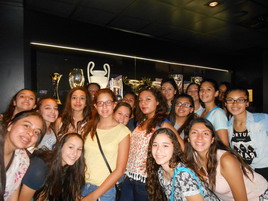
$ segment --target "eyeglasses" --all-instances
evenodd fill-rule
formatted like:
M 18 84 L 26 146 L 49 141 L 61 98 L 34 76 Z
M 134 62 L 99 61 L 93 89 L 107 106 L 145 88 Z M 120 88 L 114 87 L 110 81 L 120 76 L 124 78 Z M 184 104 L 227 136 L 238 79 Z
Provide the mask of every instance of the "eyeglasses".
M 178 107 L 189 108 L 194 107 L 190 104 L 188 103 L 184 103 L 178 102 L 180 103 L 176 103 L 175 106 Z
M 227 97 L 226 102 L 227 104 L 231 104 L 236 103 L 241 104 L 247 102 L 247 99 L 243 98 L 239 98 L 235 100 L 236 99 L 228 98 Z
M 111 106 L 112 105 L 114 101 L 110 100 L 106 100 L 108 101 L 99 101 L 95 104 L 99 107 L 100 107 L 104 105 L 105 104 L 107 106 Z

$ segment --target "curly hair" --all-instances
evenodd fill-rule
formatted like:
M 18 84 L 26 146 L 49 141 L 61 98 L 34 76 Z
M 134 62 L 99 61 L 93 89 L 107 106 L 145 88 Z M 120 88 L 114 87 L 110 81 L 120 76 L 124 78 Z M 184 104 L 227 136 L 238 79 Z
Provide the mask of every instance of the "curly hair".
M 71 100 L 72 96 L 75 91 L 79 90 L 84 92 L 86 97 L 86 105 L 84 109 L 83 110 L 83 120 L 82 120 L 76 124 L 80 124 L 86 122 L 87 122 L 91 119 L 92 115 L 91 111 L 92 111 L 91 99 L 90 95 L 88 91 L 85 87 L 76 87 L 72 89 L 71 89 L 67 95 L 64 109 L 63 110 L 61 117 L 62 119 L 62 125 L 59 131 L 57 132 L 60 134 L 66 133 L 69 131 L 69 127 L 70 125 L 75 128 L 78 125 L 74 125 L 74 121 L 73 116 L 71 105 Z
M 44 160 L 48 167 L 47 170 L 47 175 L 45 181 L 44 186 L 36 192 L 34 196 L 35 200 L 44 200 L 57 201 L 62 200 L 69 201 L 73 201 L 80 197 L 82 188 L 85 183 L 85 167 L 84 150 L 84 146 L 83 147 L 82 153 L 80 157 L 74 164 L 70 166 L 68 165 L 62 166 L 62 148 L 67 141 L 72 137 L 76 137 L 80 139 L 84 145 L 84 141 L 79 133 L 68 133 L 63 135 L 59 142 L 56 143 L 55 149 L 51 151 L 49 150 L 38 150 L 32 154 L 33 156 L 37 156 Z
M 246 176 L 250 179 L 248 176 L 247 170 L 252 174 L 254 173 L 253 172 L 251 168 L 241 157 L 237 152 L 230 148 L 224 145 L 216 133 L 216 132 L 212 124 L 207 119 L 201 118 L 197 118 L 193 120 L 192 120 L 188 127 L 185 130 L 185 139 L 189 139 L 189 134 L 193 125 L 197 123 L 201 123 L 205 125 L 211 132 L 212 134 L 212 138 L 214 138 L 214 140 L 209 149 L 207 153 L 207 166 L 205 167 L 207 171 L 208 179 L 209 183 L 207 184 L 211 190 L 215 189 L 216 179 L 216 169 L 219 161 L 217 159 L 217 150 L 219 149 L 224 150 L 230 153 L 236 157 L 241 164 L 242 170 L 245 176 Z M 199 173 L 199 177 L 203 180 L 203 176 L 200 172 L 200 168 L 197 163 L 195 151 L 190 142 L 186 141 L 185 152 L 185 158 L 187 162 L 187 166 L 194 170 L 195 172 Z
M 100 119 L 99 115 L 95 107 L 92 110 L 92 118 L 88 123 L 85 128 L 85 132 L 82 135 L 84 140 L 85 138 L 86 140 L 87 135 L 90 133 L 91 138 L 93 139 L 95 135 L 97 127 L 97 125 Z M 105 88 L 98 90 L 95 95 L 93 101 L 93 105 L 96 104 L 98 99 L 99 95 L 104 93 L 109 94 L 114 102 L 118 101 L 117 100 L 116 96 L 114 92 L 108 88 Z
M 194 107 L 194 103 L 193 99 L 190 95 L 186 94 L 183 94 L 179 95 L 175 97 L 173 102 L 171 111 L 169 115 L 169 119 L 172 125 L 174 126 L 176 122 L 176 104 L 178 99 L 183 98 L 187 98 L 190 103 L 192 108 L 194 108 Z M 188 116 L 186 120 L 183 124 L 184 125 L 181 125 L 177 132 L 180 134 L 183 130 L 187 127 L 191 120 L 193 120 L 196 116 L 194 112 L 194 109 L 193 110 L 192 112 L 188 114 Z
M 170 139 L 173 145 L 173 154 L 169 162 L 169 167 L 172 168 L 176 168 L 176 167 L 180 162 L 184 163 L 185 162 L 184 157 L 184 155 L 179 142 L 178 142 L 176 134 L 170 129 L 168 128 L 161 128 L 157 130 L 156 130 L 150 140 L 148 148 L 147 162 L 146 163 L 147 177 L 146 188 L 149 196 L 149 200 L 152 201 L 167 201 L 166 195 L 164 193 L 159 181 L 158 176 L 158 171 L 160 167 L 156 162 L 152 154 L 152 146 L 155 139 L 157 135 L 162 134 L 163 134 L 167 135 Z
M 150 133 L 156 127 L 160 125 L 167 116 L 168 107 L 167 104 L 166 100 L 162 94 L 161 91 L 153 87 L 146 87 L 140 90 L 138 98 L 139 99 L 141 93 L 145 91 L 147 91 L 151 93 L 155 98 L 158 103 L 158 104 L 156 107 L 155 115 L 154 116 L 149 122 L 147 128 L 147 133 Z M 139 106 L 139 100 L 137 101 L 136 110 L 136 116 L 135 116 L 138 123 L 142 126 L 147 118 L 147 117 L 141 110 Z

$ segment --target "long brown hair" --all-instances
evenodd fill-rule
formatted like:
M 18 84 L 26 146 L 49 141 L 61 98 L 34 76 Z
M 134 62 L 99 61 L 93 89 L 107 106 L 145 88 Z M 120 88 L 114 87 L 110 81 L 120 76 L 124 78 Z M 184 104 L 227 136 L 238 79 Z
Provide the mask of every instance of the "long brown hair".
M 61 200 L 68 201 L 73 201 L 80 197 L 82 188 L 85 182 L 85 167 L 84 150 L 84 146 L 83 147 L 82 153 L 80 157 L 74 164 L 70 166 L 68 165 L 62 166 L 62 148 L 67 141 L 72 137 L 76 137 L 80 139 L 84 143 L 84 141 L 79 133 L 68 133 L 63 135 L 61 139 L 56 144 L 55 149 L 51 151 L 49 150 L 38 150 L 33 153 L 32 157 L 37 156 L 44 160 L 48 167 L 47 170 L 46 179 L 43 187 L 37 191 L 34 197 L 34 200 L 44 200 L 57 201 Z
M 147 173 L 147 177 L 146 188 L 149 196 L 149 200 L 152 201 L 166 201 L 167 199 L 160 184 L 158 177 L 158 171 L 160 167 L 160 165 L 158 165 L 153 157 L 152 152 L 152 146 L 155 139 L 157 135 L 161 134 L 165 134 L 170 138 L 173 145 L 173 154 L 169 162 L 169 167 L 172 168 L 176 168 L 176 167 L 180 162 L 184 162 L 184 156 L 179 142 L 178 142 L 176 134 L 170 129 L 168 128 L 161 128 L 157 130 L 156 130 L 152 136 L 149 143 L 148 150 L 146 167 Z
M 92 109 L 91 100 L 90 95 L 88 91 L 85 87 L 76 87 L 72 89 L 71 89 L 67 95 L 64 109 L 63 110 L 61 117 L 62 119 L 62 125 L 58 133 L 60 134 L 67 133 L 70 125 L 74 128 L 77 126 L 73 124 L 75 123 L 74 122 L 73 115 L 71 105 L 71 100 L 72 96 L 75 91 L 80 90 L 84 92 L 86 96 L 86 105 L 83 111 L 83 121 L 82 119 L 79 123 L 87 122 L 91 119 L 92 115 L 91 111 Z
M 90 133 L 91 138 L 93 139 L 95 135 L 97 127 L 97 125 L 100 119 L 99 115 L 95 107 L 92 110 L 92 118 L 88 123 L 86 126 L 85 130 L 86 130 L 82 135 L 85 140 L 87 136 Z M 108 88 L 104 88 L 97 91 L 94 97 L 93 101 L 93 105 L 98 103 L 97 102 L 97 101 L 100 94 L 105 94 L 103 93 L 109 94 L 114 102 L 116 102 L 116 96 L 113 91 Z
M 13 117 L 16 106 L 14 106 L 14 100 L 15 102 L 17 97 L 22 91 L 26 90 L 24 91 L 30 91 L 34 94 L 35 100 L 35 104 L 37 101 L 37 96 L 35 92 L 29 89 L 22 89 L 18 91 L 11 99 L 7 108 L 7 109 L 3 114 L 2 122 L 7 125 L 10 121 L 12 118 Z
M 192 112 L 188 114 L 186 121 L 180 127 L 177 131 L 180 134 L 196 116 L 194 112 L 194 103 L 193 99 L 190 95 L 186 94 L 182 94 L 175 97 L 172 104 L 172 108 L 169 115 L 169 119 L 172 125 L 174 126 L 176 123 L 176 104 L 178 99 L 181 98 L 187 98 L 190 103 L 191 103 L 191 108 L 192 106 L 193 110 Z
M 4 201 L 4 198 L 3 197 L 5 192 L 6 176 L 6 172 L 4 162 L 4 130 L 1 124 L 0 126 L 0 201 Z
M 141 110 L 139 106 L 139 98 L 140 94 L 144 91 L 147 91 L 151 93 L 159 103 L 156 108 L 155 114 L 148 124 L 147 131 L 147 133 L 149 133 L 155 128 L 161 124 L 167 116 L 167 115 L 168 108 L 166 100 L 162 94 L 161 91 L 153 87 L 144 87 L 139 93 L 136 109 L 136 119 L 139 123 L 142 126 L 147 118 L 147 117 Z
M 254 173 L 253 172 L 251 168 L 241 157 L 237 152 L 230 148 L 224 145 L 216 133 L 216 132 L 212 124 L 207 119 L 201 118 L 195 118 L 190 124 L 185 131 L 185 139 L 189 139 L 189 133 L 193 125 L 197 123 L 201 123 L 205 125 L 211 132 L 214 139 L 214 140 L 209 149 L 207 155 L 207 159 L 208 161 L 206 167 L 209 183 L 208 185 L 211 190 L 215 189 L 216 179 L 216 169 L 219 161 L 217 159 L 217 150 L 221 149 L 226 151 L 230 153 L 236 157 L 240 163 L 244 174 L 246 176 L 249 178 L 248 175 L 247 171 L 248 171 L 252 174 Z M 196 160 L 196 154 L 194 148 L 192 147 L 190 142 L 186 141 L 185 152 L 185 157 L 187 162 L 187 166 L 194 170 L 196 171 L 194 172 L 200 173 L 199 167 Z M 201 180 L 203 175 L 199 175 Z

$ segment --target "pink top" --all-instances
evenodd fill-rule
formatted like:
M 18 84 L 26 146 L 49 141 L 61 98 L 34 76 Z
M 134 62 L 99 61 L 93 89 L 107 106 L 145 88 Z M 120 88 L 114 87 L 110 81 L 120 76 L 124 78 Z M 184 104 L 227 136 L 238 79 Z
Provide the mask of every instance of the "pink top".
M 21 181 L 29 166 L 30 162 L 30 160 L 28 156 L 26 151 L 23 149 L 16 149 L 15 151 L 13 160 L 9 168 L 6 173 L 6 185 L 4 197 L 4 200 L 7 200 L 15 191 L 16 190 L 20 190 L 18 189 L 21 183 Z
M 252 176 L 251 173 L 248 174 L 251 180 L 249 180 L 245 175 L 244 178 L 247 193 L 248 201 L 259 201 L 259 196 L 264 193 L 267 188 L 268 188 L 268 184 L 266 180 L 259 174 L 255 172 L 253 172 L 254 177 L 252 180 Z M 221 171 L 220 166 L 220 162 L 221 156 L 227 151 L 222 150 L 218 150 L 217 153 L 217 157 L 218 163 L 216 171 L 217 171 L 216 178 L 216 185 L 215 192 L 217 196 L 221 199 L 225 201 L 234 201 L 234 199 L 230 188 L 229 185 L 225 179 L 221 174 L 220 171 Z
M 140 125 L 136 127 L 132 133 L 130 140 L 130 146 L 129 157 L 128 159 L 126 175 L 131 178 L 142 182 L 145 183 L 146 177 L 147 177 L 146 166 L 147 155 L 149 142 L 153 132 L 149 133 L 146 133 L 146 130 L 141 130 L 141 126 Z

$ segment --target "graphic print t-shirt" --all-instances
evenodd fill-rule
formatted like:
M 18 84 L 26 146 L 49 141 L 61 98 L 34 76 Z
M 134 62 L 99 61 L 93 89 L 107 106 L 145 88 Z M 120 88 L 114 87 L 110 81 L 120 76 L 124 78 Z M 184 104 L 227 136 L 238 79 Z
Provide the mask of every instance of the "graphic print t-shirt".
M 247 131 L 249 130 L 246 130 L 242 132 L 238 132 L 234 130 L 233 135 L 231 141 L 232 146 L 234 150 L 235 150 L 239 153 L 241 157 L 245 159 L 245 160 L 249 165 L 251 164 L 253 160 L 257 155 L 252 145 L 252 142 L 250 136 L 250 132 Z

